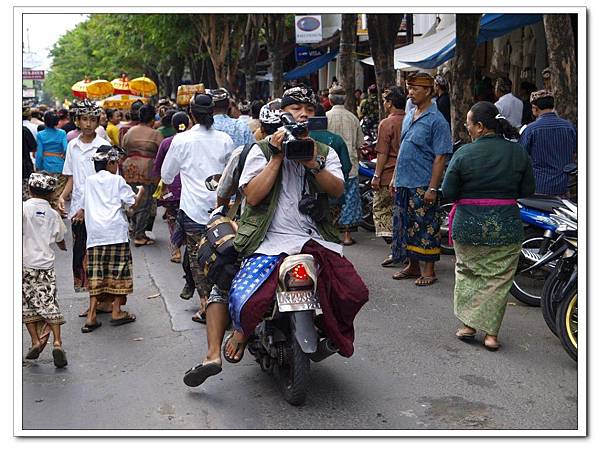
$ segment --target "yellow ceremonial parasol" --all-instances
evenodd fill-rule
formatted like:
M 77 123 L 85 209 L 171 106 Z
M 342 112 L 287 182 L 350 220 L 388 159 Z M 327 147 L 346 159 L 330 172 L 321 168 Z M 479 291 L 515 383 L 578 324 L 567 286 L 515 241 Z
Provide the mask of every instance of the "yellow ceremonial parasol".
M 85 99 L 87 95 L 87 85 L 92 81 L 86 77 L 84 80 L 79 81 L 72 86 L 72 92 L 74 96 L 83 99 Z
M 92 100 L 100 100 L 109 96 L 113 94 L 114 89 L 112 84 L 106 80 L 102 80 L 98 79 L 91 82 L 86 86 L 87 97 Z
M 129 86 L 132 93 L 146 97 L 152 96 L 157 94 L 157 87 L 154 81 L 144 76 L 129 81 Z
M 138 100 L 140 100 L 147 105 L 150 99 L 142 97 L 132 95 L 122 94 L 118 94 L 107 98 L 98 103 L 102 108 L 121 109 L 125 110 L 130 108 L 133 103 Z
M 131 91 L 129 86 L 129 82 L 128 78 L 126 74 L 122 74 L 120 77 L 115 79 L 111 81 L 111 83 L 114 89 L 114 94 L 131 94 Z

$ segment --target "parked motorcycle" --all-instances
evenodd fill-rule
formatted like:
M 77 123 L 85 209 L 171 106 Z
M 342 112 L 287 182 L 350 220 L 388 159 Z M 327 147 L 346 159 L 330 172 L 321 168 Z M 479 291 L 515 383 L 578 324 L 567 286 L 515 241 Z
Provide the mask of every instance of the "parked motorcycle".
M 359 175 L 359 191 L 361 200 L 362 212 L 362 217 L 359 225 L 366 230 L 371 232 L 375 231 L 374 219 L 373 218 L 373 201 L 374 193 L 371 185 L 371 181 L 375 172 L 376 161 L 359 161 L 359 167 L 358 171 Z
M 531 306 L 540 306 L 543 288 L 547 278 L 556 264 L 554 260 L 542 265 L 537 264 L 547 253 L 559 235 L 557 231 L 558 226 L 568 220 L 570 225 L 576 229 L 577 213 L 577 206 L 568 200 L 552 196 L 535 195 L 535 196 L 518 200 L 521 218 L 526 227 L 526 238 L 522 245 L 518 268 L 510 291 L 512 295 L 520 301 Z
M 312 256 L 307 254 L 299 254 L 286 257 L 279 267 L 279 281 L 271 310 L 257 326 L 248 343 L 248 350 L 253 355 L 263 371 L 274 373 L 286 401 L 293 405 L 301 405 L 305 402 L 309 385 L 310 362 L 319 362 L 339 351 L 327 336 L 315 324 L 319 322 L 321 313 L 320 306 L 317 296 L 317 279 L 318 267 Z

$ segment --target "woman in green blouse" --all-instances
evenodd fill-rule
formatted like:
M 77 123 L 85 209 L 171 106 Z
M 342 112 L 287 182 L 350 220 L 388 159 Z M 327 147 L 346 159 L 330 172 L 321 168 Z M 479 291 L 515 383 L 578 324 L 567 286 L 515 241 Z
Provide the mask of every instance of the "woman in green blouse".
M 455 334 L 461 340 L 473 339 L 478 329 L 485 332 L 484 345 L 488 350 L 496 350 L 500 347 L 497 336 L 507 305 L 507 296 L 516 271 L 523 237 L 523 227 L 515 199 L 532 195 L 536 189 L 532 166 L 529 156 L 519 144 L 508 140 L 518 136 L 517 132 L 498 111 L 491 102 L 478 102 L 469 110 L 465 125 L 473 142 L 460 148 L 451 160 L 442 185 L 443 196 L 454 201 L 450 236 L 453 241 L 456 254 L 454 308 L 455 316 L 465 324 Z

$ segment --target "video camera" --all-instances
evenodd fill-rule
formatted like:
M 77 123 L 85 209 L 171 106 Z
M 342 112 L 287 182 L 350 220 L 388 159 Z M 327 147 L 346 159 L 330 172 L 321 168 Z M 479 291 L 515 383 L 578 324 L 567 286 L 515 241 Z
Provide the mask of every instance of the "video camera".
M 290 160 L 309 160 L 313 158 L 314 148 L 314 141 L 310 139 L 303 139 L 308 136 L 308 131 L 327 130 L 327 117 L 316 117 L 308 118 L 308 122 L 298 123 L 294 120 L 292 113 L 287 112 L 280 115 L 286 135 L 282 142 L 282 150 L 286 158 Z

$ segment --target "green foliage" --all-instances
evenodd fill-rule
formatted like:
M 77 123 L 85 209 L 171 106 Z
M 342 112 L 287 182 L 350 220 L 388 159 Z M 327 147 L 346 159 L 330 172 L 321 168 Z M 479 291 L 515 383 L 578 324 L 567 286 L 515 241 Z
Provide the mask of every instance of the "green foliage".
M 146 74 L 167 73 L 175 58 L 182 58 L 196 50 L 200 43 L 191 22 L 191 17 L 186 14 L 92 14 L 88 20 L 79 24 L 71 31 L 60 38 L 51 51 L 53 58 L 53 64 L 45 82 L 44 89 L 60 100 L 72 97 L 71 85 L 87 76 L 93 79 L 102 78 L 110 81 L 126 71 L 131 78 Z

